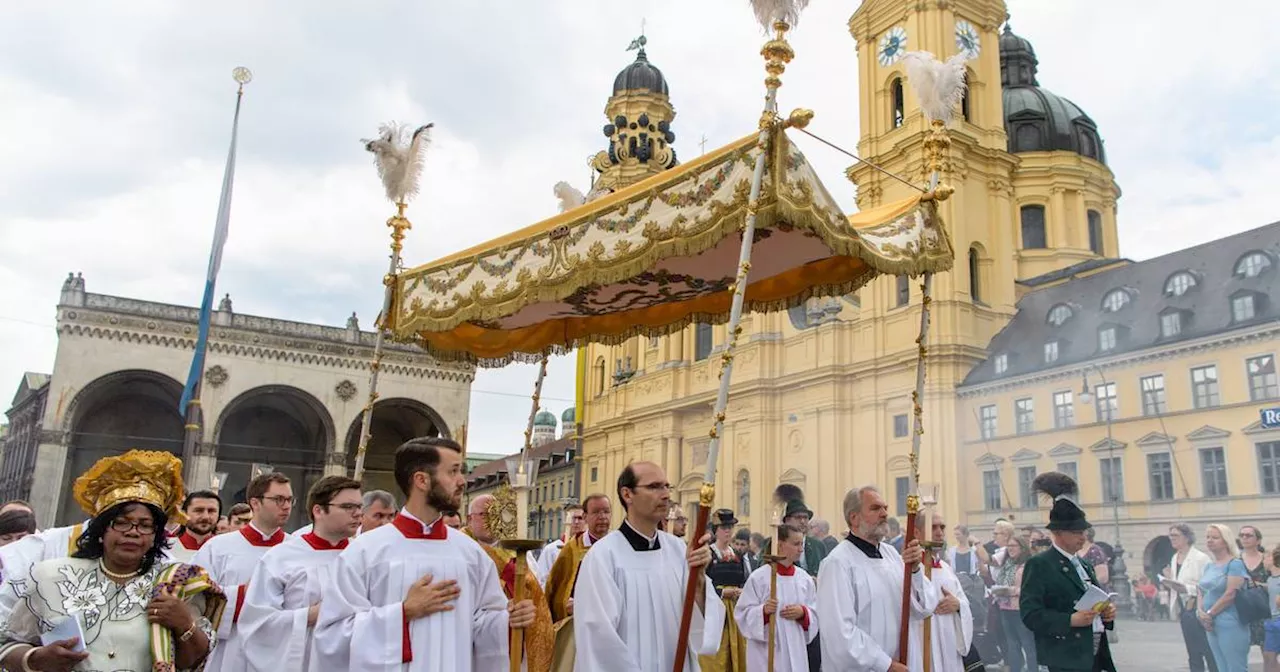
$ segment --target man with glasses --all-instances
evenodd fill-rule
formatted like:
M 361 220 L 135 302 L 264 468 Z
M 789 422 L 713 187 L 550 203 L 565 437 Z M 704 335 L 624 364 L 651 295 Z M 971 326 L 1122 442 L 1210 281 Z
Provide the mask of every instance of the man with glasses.
M 274 472 L 255 477 L 246 488 L 246 495 L 253 514 L 251 520 L 236 532 L 218 536 L 206 543 L 192 559 L 192 563 L 205 569 L 213 581 L 222 587 L 228 597 L 228 604 L 217 627 L 217 642 L 209 656 L 204 668 L 207 672 L 241 672 L 249 667 L 237 626 L 245 599 L 249 580 L 265 553 L 285 540 L 286 535 L 282 527 L 291 514 L 294 499 L 289 477 L 281 473 Z
M 363 508 L 359 482 L 343 476 L 326 476 L 315 483 L 308 494 L 307 502 L 312 524 L 311 531 L 294 535 L 265 553 L 251 578 L 238 625 L 249 670 L 256 672 L 307 672 L 309 664 L 313 629 L 319 613 L 322 586 L 332 581 L 333 568 L 340 552 L 360 528 Z
M 611 506 L 608 496 L 600 493 L 594 493 L 585 498 L 583 506 L 585 531 L 570 538 L 553 565 L 546 582 L 546 591 L 553 620 L 558 623 L 573 614 L 573 592 L 582 561 L 593 544 L 608 535 L 611 521 Z
M 541 582 L 545 584 L 556 559 L 569 540 L 583 532 L 585 527 L 583 508 L 577 504 L 569 504 L 563 508 L 565 531 L 561 537 L 544 547 L 533 566 L 535 572 Z
M 625 669 L 629 672 L 663 672 L 672 669 L 678 639 L 686 581 L 696 581 L 697 608 L 690 624 L 688 651 L 679 666 L 687 672 L 698 669 L 697 653 L 716 651 L 703 648 L 703 610 L 706 599 L 703 570 L 712 558 L 706 534 L 689 548 L 680 539 L 659 529 L 659 523 L 667 517 L 671 487 L 661 466 L 650 462 L 638 462 L 627 466 L 617 480 L 617 494 L 626 514 L 621 526 L 594 544 L 581 563 L 574 595 L 576 669 L 593 670 Z M 719 631 L 713 627 L 715 644 L 719 645 Z

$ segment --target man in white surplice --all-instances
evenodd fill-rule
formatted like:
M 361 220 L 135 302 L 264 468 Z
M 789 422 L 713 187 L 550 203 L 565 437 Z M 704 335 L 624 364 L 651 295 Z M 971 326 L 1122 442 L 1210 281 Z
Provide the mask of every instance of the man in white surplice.
M 931 618 L 932 622 L 931 632 L 932 668 L 933 672 L 964 672 L 964 656 L 969 650 L 972 643 L 973 621 L 969 603 L 957 576 L 951 566 L 943 559 L 946 537 L 946 523 L 940 515 L 932 515 L 928 536 L 937 549 L 930 552 L 930 580 L 936 593 L 937 605 Z M 917 515 L 917 538 L 925 538 L 925 515 Z
M 734 615 L 739 629 L 747 640 L 746 666 L 747 672 L 763 672 L 768 669 L 768 631 L 770 619 L 777 618 L 774 669 L 778 672 L 809 672 L 810 668 L 807 652 L 807 644 L 814 640 L 820 628 L 816 611 L 816 586 L 813 578 L 803 571 L 797 572 L 795 564 L 804 551 L 805 535 L 801 528 L 785 524 L 778 527 L 778 541 L 776 545 L 778 556 L 776 598 L 770 600 L 771 567 L 766 564 L 754 570 L 748 579 L 736 604 Z
M 459 509 L 465 484 L 461 446 L 448 438 L 415 438 L 398 447 L 395 456 L 394 477 L 407 498 L 404 506 L 391 523 L 356 537 L 337 559 L 333 581 L 323 586 L 320 613 L 315 631 L 312 668 L 316 670 L 359 670 L 363 672 L 501 672 L 508 667 L 508 627 L 521 628 L 532 624 L 536 612 L 531 600 L 507 601 L 493 562 L 474 540 L 444 524 L 441 511 Z
M 586 528 L 583 507 L 577 504 L 570 504 L 564 508 L 563 512 L 566 529 L 562 536 L 543 548 L 536 561 L 531 565 L 539 582 L 545 586 L 556 559 L 567 542 L 583 532 Z
M 906 545 L 901 555 L 885 539 L 888 532 L 888 506 L 873 485 L 849 490 L 844 499 L 843 512 L 851 533 L 823 560 L 818 577 L 818 619 L 822 626 L 820 632 L 823 668 L 845 672 L 922 672 L 922 619 L 933 612 L 937 605 L 936 592 L 921 570 L 921 550 L 917 539 Z M 897 663 L 905 566 L 912 566 L 908 666 Z
M 309 668 L 313 629 L 318 617 L 322 586 L 332 582 L 334 566 L 341 550 L 345 549 L 360 527 L 362 505 L 360 483 L 346 476 L 325 476 L 314 484 L 308 494 L 307 502 L 313 524 L 311 530 L 291 536 L 265 553 L 250 580 L 239 624 L 242 642 L 250 672 L 306 672 Z
M 638 462 L 627 466 L 617 480 L 617 495 L 627 515 L 620 527 L 594 543 L 581 563 L 574 592 L 576 669 L 618 672 L 666 672 L 673 667 L 687 577 L 703 585 L 704 567 L 710 562 L 709 533 L 688 549 L 682 540 L 657 528 L 660 522 L 666 519 L 671 487 L 661 466 L 650 462 Z M 697 589 L 697 608 L 692 616 L 684 667 L 685 672 L 698 672 L 697 652 L 703 648 L 703 609 L 707 605 L 705 584 Z M 720 628 L 715 626 L 714 641 L 720 642 Z M 722 607 L 717 625 L 722 627 L 724 615 Z

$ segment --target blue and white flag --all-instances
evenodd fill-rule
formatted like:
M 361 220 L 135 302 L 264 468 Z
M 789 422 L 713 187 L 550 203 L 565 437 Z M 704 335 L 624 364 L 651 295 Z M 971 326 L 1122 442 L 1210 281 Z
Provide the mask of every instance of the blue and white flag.
M 180 402 L 179 411 L 185 418 L 188 407 L 194 396 L 203 372 L 217 275 L 221 261 L 222 253 L 228 234 L 233 182 L 234 176 L 239 113 L 243 92 L 237 94 L 230 147 L 225 169 L 202 303 L 199 318 L 199 328 L 193 359 L 186 384 Z

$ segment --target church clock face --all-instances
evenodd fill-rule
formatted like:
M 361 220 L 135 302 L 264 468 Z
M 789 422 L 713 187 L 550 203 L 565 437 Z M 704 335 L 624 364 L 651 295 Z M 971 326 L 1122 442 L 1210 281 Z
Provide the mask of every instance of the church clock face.
M 981 48 L 979 35 L 975 27 L 967 21 L 963 20 L 958 20 L 955 25 L 955 42 L 957 51 L 969 60 L 975 59 L 979 56 Z
M 895 63 L 906 53 L 907 35 L 904 28 L 898 26 L 889 30 L 881 39 L 878 46 L 878 59 L 881 67 L 887 67 Z

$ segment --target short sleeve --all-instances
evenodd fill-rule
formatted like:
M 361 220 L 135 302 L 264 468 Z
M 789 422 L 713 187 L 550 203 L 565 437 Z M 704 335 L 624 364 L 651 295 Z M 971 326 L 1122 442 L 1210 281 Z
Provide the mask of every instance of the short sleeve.
M 1229 563 L 1227 569 L 1227 577 L 1235 577 L 1248 578 L 1248 572 L 1243 561 L 1237 558 Z

